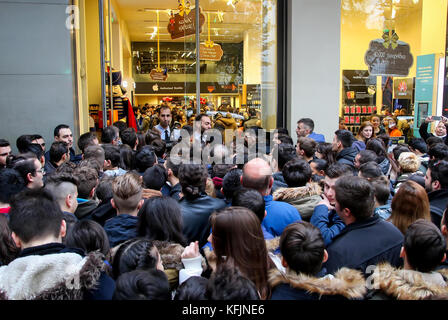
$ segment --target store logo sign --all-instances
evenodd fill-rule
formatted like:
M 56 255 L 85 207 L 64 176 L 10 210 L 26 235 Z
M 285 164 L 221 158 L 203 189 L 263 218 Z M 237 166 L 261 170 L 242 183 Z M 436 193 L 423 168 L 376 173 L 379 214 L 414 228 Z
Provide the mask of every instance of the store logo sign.
M 159 91 L 159 89 L 158 84 L 156 84 L 152 87 L 153 91 L 155 91 L 155 92 Z
M 399 92 L 403 92 L 403 93 L 407 91 L 407 86 L 405 81 L 400 81 L 399 86 L 398 84 L 398 88 Z

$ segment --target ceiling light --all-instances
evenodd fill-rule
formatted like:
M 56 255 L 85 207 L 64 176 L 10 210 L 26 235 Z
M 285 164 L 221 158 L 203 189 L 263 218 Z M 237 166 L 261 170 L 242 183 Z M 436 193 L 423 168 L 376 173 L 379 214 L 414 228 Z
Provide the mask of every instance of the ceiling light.
M 414 5 L 415 4 L 418 4 L 419 0 L 413 0 Z
M 395 7 L 393 8 L 392 9 L 392 13 L 391 18 L 394 19 L 396 15 L 396 11 Z

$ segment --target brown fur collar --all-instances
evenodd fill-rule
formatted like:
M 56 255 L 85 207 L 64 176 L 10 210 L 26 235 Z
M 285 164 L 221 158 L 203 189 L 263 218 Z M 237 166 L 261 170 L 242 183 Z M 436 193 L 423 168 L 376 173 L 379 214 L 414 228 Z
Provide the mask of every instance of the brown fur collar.
M 161 256 L 162 261 L 164 268 L 168 269 L 172 269 L 181 270 L 183 266 L 181 259 L 181 255 L 184 249 L 183 245 L 176 243 L 164 241 L 154 241 L 154 244 L 157 248 Z
M 273 287 L 282 284 L 288 284 L 292 287 L 298 289 L 305 290 L 310 293 L 316 293 L 320 295 L 340 295 L 345 297 L 348 299 L 363 299 L 367 292 L 366 284 L 365 280 L 360 271 L 346 268 L 342 268 L 334 274 L 334 278 L 326 277 L 319 278 L 313 277 L 303 274 L 298 274 L 290 270 L 285 275 L 276 269 L 272 269 L 269 273 L 269 284 Z
M 291 200 L 299 198 L 304 198 L 322 194 L 322 190 L 318 183 L 311 182 L 306 185 L 307 186 L 292 188 L 280 188 L 276 190 L 273 194 L 273 200 L 279 201 L 286 200 Z
M 428 281 L 423 278 L 429 273 L 422 273 L 417 271 L 400 269 L 395 268 L 388 264 L 384 263 L 377 266 L 374 271 L 373 276 L 373 282 L 374 288 L 380 290 L 387 295 L 398 300 L 422 300 L 437 296 L 444 296 L 448 295 L 448 286 L 444 286 L 433 281 Z M 444 269 L 436 271 L 445 278 L 444 279 L 448 278 L 448 270 Z

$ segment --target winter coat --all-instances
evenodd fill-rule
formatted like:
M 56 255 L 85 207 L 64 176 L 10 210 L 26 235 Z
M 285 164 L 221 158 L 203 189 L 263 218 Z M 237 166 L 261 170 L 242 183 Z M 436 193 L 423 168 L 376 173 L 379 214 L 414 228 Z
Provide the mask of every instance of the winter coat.
M 358 152 L 355 147 L 347 147 L 349 148 L 345 148 L 339 152 L 336 156 L 336 161 L 340 163 L 350 165 L 353 169 L 354 167 L 354 160 Z
M 404 238 L 402 233 L 392 223 L 384 221 L 378 215 L 372 215 L 371 217 L 361 221 L 352 223 L 346 226 L 327 248 L 328 254 L 328 259 L 324 266 L 326 267 L 329 273 L 333 273 L 342 267 L 346 267 L 359 270 L 365 273 L 368 266 L 372 265 L 376 265 L 381 262 L 388 262 L 397 267 L 402 266 L 402 260 L 400 257 L 400 252 Z
M 322 204 L 315 207 L 313 214 L 309 222 L 318 228 L 319 228 L 322 234 L 324 241 L 326 247 L 331 244 L 334 238 L 345 228 L 345 224 L 340 218 L 335 210 L 329 210 L 326 205 Z
M 88 218 L 91 214 L 98 206 L 98 201 L 96 200 L 86 200 L 88 201 L 81 202 L 79 203 L 77 208 L 74 214 L 78 219 L 83 220 Z
M 287 203 L 279 201 L 274 201 L 272 195 L 264 196 L 265 204 L 265 208 L 267 213 L 264 219 L 263 218 L 262 224 L 266 229 L 270 233 L 274 236 L 280 236 L 286 226 L 292 223 L 297 222 L 302 220 L 301 216 L 297 209 L 291 205 Z
M 390 166 L 391 168 L 389 159 L 385 157 L 379 164 L 380 167 L 384 175 L 388 176 L 389 174 L 390 168 Z
M 428 196 L 430 205 L 430 209 L 431 219 L 434 224 L 440 228 L 441 223 L 441 219 L 444 211 L 446 208 L 448 201 L 448 189 L 443 189 L 430 192 L 429 191 Z
M 157 248 L 160 254 L 165 273 L 167 277 L 170 284 L 170 289 L 173 290 L 178 287 L 179 279 L 179 272 L 183 267 L 181 256 L 184 248 L 181 244 L 165 241 L 161 241 L 155 240 L 154 244 Z
M 374 300 L 382 300 L 386 299 L 401 300 L 422 300 L 446 296 L 448 295 L 448 270 L 444 269 L 429 273 L 424 273 L 412 270 L 397 269 L 386 263 L 376 265 L 371 278 L 374 289 L 368 295 L 369 299 Z
M 110 247 L 112 248 L 125 241 L 137 237 L 137 232 L 136 228 L 138 220 L 138 217 L 127 214 L 120 214 L 115 217 L 110 219 L 105 222 L 104 229 L 108 237 L 110 243 Z
M 275 192 L 277 189 L 282 188 L 288 188 L 288 186 L 284 179 L 282 172 L 277 172 L 273 174 L 273 178 L 274 180 L 272 188 L 272 192 Z
M 222 116 L 218 118 L 215 122 L 215 126 L 217 125 L 221 125 L 226 129 L 236 130 L 238 127 L 236 122 L 234 118 L 229 114 L 227 114 L 226 117 Z
M 303 220 L 309 221 L 314 211 L 315 206 L 323 199 L 319 196 L 322 194 L 322 190 L 320 186 L 316 183 L 312 182 L 307 184 L 306 186 L 293 188 L 281 188 L 273 193 L 273 199 L 276 201 L 282 201 L 290 204 L 294 206 L 300 214 Z
M 24 249 L 19 256 L 8 265 L 0 268 L 0 300 L 69 300 L 100 299 L 111 300 L 115 288 L 115 282 L 105 273 L 106 267 L 103 254 L 96 252 L 91 252 L 86 257 L 80 249 L 66 248 L 62 243 L 52 243 Z
M 196 241 L 199 241 L 199 247 L 202 248 L 207 243 L 207 239 L 209 235 L 210 227 L 209 218 L 212 213 L 217 210 L 226 207 L 225 201 L 223 200 L 210 197 L 203 193 L 199 198 L 191 199 L 183 198 L 179 203 L 181 210 L 183 222 L 183 233 L 186 238 L 188 243 Z
M 366 149 L 366 145 L 365 142 L 360 140 L 355 140 L 357 141 L 353 142 L 352 147 L 354 147 L 357 151 L 358 152 L 359 152 Z
M 117 216 L 117 212 L 115 208 L 113 208 L 110 199 L 112 198 L 108 198 L 99 204 L 97 208 L 93 210 L 89 218 L 97 222 L 102 226 L 104 226 L 105 222 L 110 219 Z
M 417 172 L 407 173 L 401 174 L 396 180 L 394 186 L 394 194 L 397 192 L 401 184 L 409 179 L 411 176 L 416 175 L 420 176 L 424 178 L 424 176 L 422 172 L 416 171 Z
M 326 300 L 341 299 L 360 300 L 364 298 L 367 292 L 365 279 L 360 271 L 346 268 L 341 268 L 334 276 L 330 275 L 319 277 L 300 274 L 288 269 L 285 274 L 276 269 L 271 269 L 269 273 L 269 283 L 272 288 L 272 293 L 271 300 Z

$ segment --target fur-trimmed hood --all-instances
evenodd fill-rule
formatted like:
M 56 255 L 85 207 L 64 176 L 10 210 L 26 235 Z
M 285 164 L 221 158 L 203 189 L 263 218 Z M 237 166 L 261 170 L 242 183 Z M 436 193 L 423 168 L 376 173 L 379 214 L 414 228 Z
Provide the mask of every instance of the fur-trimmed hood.
M 165 269 L 171 269 L 182 270 L 183 266 L 181 259 L 182 251 L 183 253 L 184 247 L 177 243 L 170 242 L 164 241 L 154 241 L 154 244 L 157 248 L 160 254 L 163 265 Z
M 309 182 L 306 186 L 293 188 L 280 188 L 276 190 L 273 194 L 273 199 L 277 201 L 281 201 L 286 202 L 292 205 L 297 209 L 301 216 L 303 220 L 309 221 L 312 215 L 317 204 L 322 200 L 320 196 L 322 194 L 322 190 L 318 183 L 314 182 Z
M 308 198 L 315 195 L 322 195 L 322 190 L 318 183 L 311 182 L 306 185 L 307 186 L 292 188 L 280 188 L 276 190 L 273 194 L 273 200 L 278 201 L 282 201 L 293 200 L 297 199 Z
M 361 272 L 357 270 L 345 268 L 342 268 L 336 272 L 334 276 L 329 275 L 321 278 L 314 277 L 303 274 L 298 274 L 291 270 L 288 270 L 286 274 L 283 273 L 276 269 L 271 269 L 269 273 L 269 283 L 272 288 L 282 284 L 287 284 L 291 287 L 298 290 L 303 290 L 309 293 L 319 294 L 321 296 L 327 295 L 334 296 L 342 296 L 348 299 L 363 299 L 367 293 L 366 282 Z
M 99 252 L 93 252 L 84 257 L 76 253 L 68 252 L 44 255 L 33 255 L 17 258 L 8 265 L 0 268 L 0 299 L 11 300 L 82 300 L 86 291 L 95 289 L 99 284 L 99 280 L 102 272 L 105 271 L 106 266 L 103 260 L 104 256 Z
M 389 297 L 399 300 L 421 300 L 439 296 L 444 296 L 448 295 L 448 286 L 446 282 L 448 278 L 448 269 L 443 269 L 430 273 L 424 273 L 412 270 L 397 269 L 386 263 L 383 263 L 376 266 L 372 276 L 374 289 L 377 289 Z

